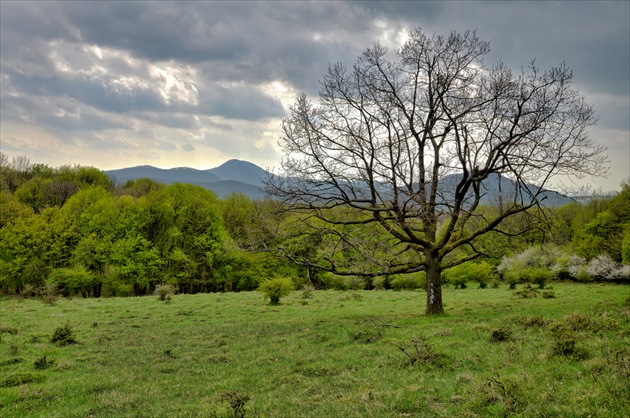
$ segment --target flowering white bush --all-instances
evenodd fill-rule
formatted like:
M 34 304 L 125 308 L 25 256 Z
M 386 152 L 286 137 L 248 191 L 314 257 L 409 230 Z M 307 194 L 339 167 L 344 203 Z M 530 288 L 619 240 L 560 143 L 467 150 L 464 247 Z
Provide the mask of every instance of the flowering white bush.
M 585 271 L 586 265 L 587 264 L 586 259 L 580 256 L 576 255 L 572 255 L 567 259 L 565 267 L 573 278 L 577 278 L 581 272 Z
M 586 268 L 586 272 L 595 280 L 610 280 L 614 271 L 618 269 L 617 263 L 613 260 L 606 254 L 603 254 L 598 256 L 590 261 Z

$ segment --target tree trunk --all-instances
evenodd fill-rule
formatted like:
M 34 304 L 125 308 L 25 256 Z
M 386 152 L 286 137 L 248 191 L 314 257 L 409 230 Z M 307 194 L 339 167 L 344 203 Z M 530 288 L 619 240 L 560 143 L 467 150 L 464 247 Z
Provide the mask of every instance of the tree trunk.
M 442 266 L 435 253 L 430 250 L 425 251 L 426 263 L 426 287 L 427 301 L 425 314 L 429 315 L 444 313 L 442 298 L 441 277 Z

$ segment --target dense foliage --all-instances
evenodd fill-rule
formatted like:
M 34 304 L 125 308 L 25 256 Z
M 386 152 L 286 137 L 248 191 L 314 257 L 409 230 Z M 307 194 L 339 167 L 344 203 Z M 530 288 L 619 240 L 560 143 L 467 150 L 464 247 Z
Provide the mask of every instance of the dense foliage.
M 357 264 L 369 253 L 373 257 L 388 244 L 387 233 L 371 227 L 357 232 L 371 238 L 361 247 L 346 246 L 341 252 L 331 248 L 336 242 L 327 235 L 310 233 L 319 220 L 312 218 L 308 229 L 298 218 L 284 211 L 277 201 L 253 201 L 242 195 L 230 195 L 221 201 L 211 192 L 200 187 L 180 184 L 164 185 L 148 179 L 140 179 L 116 186 L 101 170 L 81 166 L 53 168 L 43 165 L 31 165 L 23 158 L 8 165 L 5 158 L 0 170 L 0 291 L 5 294 L 40 295 L 126 296 L 152 294 L 158 285 L 170 285 L 179 293 L 256 290 L 267 278 L 290 277 L 296 287 L 306 284 L 320 288 L 351 289 L 417 289 L 426 286 L 425 272 L 375 277 L 337 276 L 307 267 L 298 267 L 293 261 L 322 258 L 335 254 L 334 263 Z M 584 204 L 572 203 L 563 207 L 546 209 L 546 228 L 536 224 L 539 220 L 523 214 L 515 223 L 532 223 L 527 234 L 515 236 L 493 233 L 479 237 L 474 245 L 488 255 L 484 258 L 457 266 L 443 274 L 443 281 L 462 288 L 475 281 L 482 287 L 501 279 L 513 285 L 530 281 L 542 287 L 551 280 L 602 281 L 627 282 L 630 276 L 630 185 L 624 184 L 615 196 L 595 198 Z M 348 226 L 340 225 L 335 233 L 344 234 Z M 492 207 L 481 207 L 477 212 L 491 211 Z
M 245 251 L 265 245 L 264 239 L 248 240 L 248 235 L 257 236 L 254 232 L 240 231 L 247 226 L 244 221 L 255 222 L 257 218 L 251 212 L 264 207 L 264 203 L 248 201 L 244 204 L 231 205 L 232 201 L 243 202 L 246 197 L 234 196 L 220 202 L 212 192 L 197 186 L 178 184 L 166 186 L 147 179 L 140 179 L 115 187 L 104 173 L 96 169 L 77 166 L 53 169 L 40 164 L 21 171 L 11 166 L 3 166 L 0 176 L 0 286 L 3 292 L 27 295 L 52 291 L 67 295 L 81 294 L 85 296 L 118 295 L 143 295 L 152 293 L 158 284 L 171 284 L 180 293 L 189 293 L 256 289 L 263 278 L 278 274 L 298 277 L 294 267 L 287 261 L 264 251 Z M 238 238 L 232 240 L 224 225 Z M 62 183 L 64 187 L 51 187 Z

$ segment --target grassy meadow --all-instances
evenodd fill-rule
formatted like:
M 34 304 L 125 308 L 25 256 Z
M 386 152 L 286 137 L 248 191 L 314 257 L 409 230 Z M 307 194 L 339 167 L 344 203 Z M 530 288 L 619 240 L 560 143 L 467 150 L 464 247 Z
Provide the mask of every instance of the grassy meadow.
M 174 295 L 169 304 L 154 296 L 129 298 L 59 299 L 52 305 L 35 299 L 0 298 L 0 416 L 7 417 L 350 417 L 559 416 L 630 417 L 630 288 L 618 285 L 555 283 L 546 297 L 524 298 L 507 289 L 444 289 L 446 315 L 423 316 L 425 293 L 410 291 L 295 291 L 278 305 L 270 305 L 256 292 Z

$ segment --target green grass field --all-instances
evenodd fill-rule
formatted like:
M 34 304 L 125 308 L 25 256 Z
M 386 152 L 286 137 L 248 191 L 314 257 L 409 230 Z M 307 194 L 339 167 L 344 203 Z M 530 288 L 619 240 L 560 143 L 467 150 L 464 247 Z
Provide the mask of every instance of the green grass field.
M 95 299 L 59 299 L 53 306 L 34 299 L 0 299 L 0 416 L 5 417 L 348 417 L 581 416 L 630 417 L 630 288 L 617 285 L 554 284 L 555 298 L 519 298 L 506 288 L 445 290 L 446 315 L 424 317 L 424 292 L 365 291 L 355 292 L 315 291 L 307 298 L 298 290 L 275 306 L 267 304 L 259 293 L 176 295 L 168 304 L 155 297 Z M 70 324 L 77 344 L 57 345 L 50 342 L 56 329 Z

